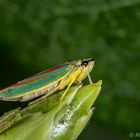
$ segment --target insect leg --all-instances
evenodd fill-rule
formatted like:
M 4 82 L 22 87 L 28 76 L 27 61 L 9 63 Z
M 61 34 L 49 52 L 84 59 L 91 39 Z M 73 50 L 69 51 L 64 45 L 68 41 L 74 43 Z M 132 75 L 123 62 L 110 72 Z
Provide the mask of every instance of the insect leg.
M 67 88 L 63 94 L 60 100 L 61 101 L 62 101 L 67 92 L 71 86 L 74 82 L 76 78 L 73 78 L 73 79 L 69 84 Z
M 89 74 L 88 73 L 88 78 L 91 85 L 93 83 Z

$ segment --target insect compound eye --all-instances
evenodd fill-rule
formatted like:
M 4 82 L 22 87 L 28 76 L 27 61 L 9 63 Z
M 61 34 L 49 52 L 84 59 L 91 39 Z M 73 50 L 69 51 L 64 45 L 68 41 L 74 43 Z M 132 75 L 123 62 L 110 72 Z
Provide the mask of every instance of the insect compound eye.
M 88 65 L 88 61 L 83 61 L 82 64 L 83 65 L 86 67 Z

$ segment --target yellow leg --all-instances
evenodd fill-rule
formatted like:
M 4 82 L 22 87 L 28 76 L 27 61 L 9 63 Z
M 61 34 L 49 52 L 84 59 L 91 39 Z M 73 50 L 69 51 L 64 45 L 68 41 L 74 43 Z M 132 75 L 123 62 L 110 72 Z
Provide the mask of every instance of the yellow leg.
M 60 100 L 61 101 L 62 101 L 67 92 L 73 83 L 74 83 L 75 79 L 75 77 L 70 83 L 65 91 L 62 96 Z

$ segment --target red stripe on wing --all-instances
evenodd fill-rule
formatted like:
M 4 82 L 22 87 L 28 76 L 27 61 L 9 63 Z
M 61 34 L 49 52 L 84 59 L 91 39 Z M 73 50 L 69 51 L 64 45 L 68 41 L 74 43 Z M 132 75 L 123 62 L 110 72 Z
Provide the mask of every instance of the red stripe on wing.
M 0 93 L 1 91 L 9 89 L 14 87 L 19 86 L 23 84 L 26 84 L 30 81 L 25 81 L 24 83 L 24 80 L 29 80 L 27 79 L 33 78 L 40 75 L 50 73 L 48 72 L 52 72 L 59 69 L 64 67 L 64 65 L 60 65 L 49 69 L 36 74 L 23 80 L 16 83 L 1 90 L 0 89 Z M 22 81 L 23 81 L 23 82 L 22 83 Z

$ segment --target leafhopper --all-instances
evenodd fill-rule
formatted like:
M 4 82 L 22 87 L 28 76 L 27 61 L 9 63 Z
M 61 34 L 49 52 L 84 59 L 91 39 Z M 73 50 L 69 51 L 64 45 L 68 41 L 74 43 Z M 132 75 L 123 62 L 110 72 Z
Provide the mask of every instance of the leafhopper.
M 66 62 L 57 66 L 44 71 L 34 75 L 30 77 L 18 82 L 15 84 L 1 90 L 0 91 L 0 100 L 11 101 L 19 101 L 23 102 L 25 101 L 29 101 L 33 99 L 40 98 L 45 98 L 50 95 L 57 91 L 65 88 L 66 86 L 66 89 L 64 93 L 62 98 L 63 98 L 70 87 L 73 83 L 80 83 L 87 77 L 89 78 L 89 82 L 92 83 L 89 73 L 92 71 L 94 64 L 94 60 L 91 58 L 88 59 L 76 60 L 75 60 L 68 62 Z

